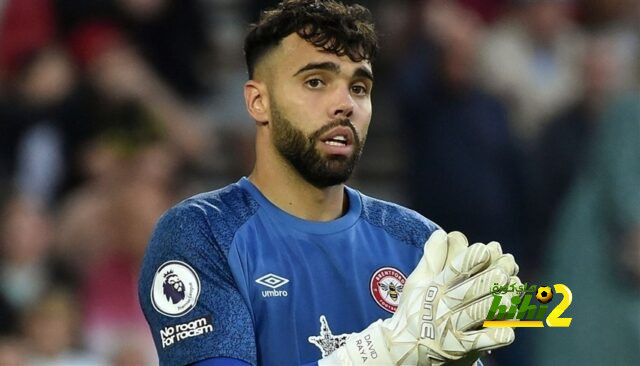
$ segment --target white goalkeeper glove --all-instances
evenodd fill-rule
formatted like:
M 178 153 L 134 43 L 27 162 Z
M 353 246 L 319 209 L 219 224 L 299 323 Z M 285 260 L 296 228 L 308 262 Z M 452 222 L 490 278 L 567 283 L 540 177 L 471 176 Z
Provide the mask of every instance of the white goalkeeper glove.
M 405 283 L 399 306 L 391 318 L 374 322 L 362 332 L 349 335 L 345 345 L 318 362 L 320 366 L 333 365 L 408 365 L 433 366 L 470 356 L 470 362 L 474 362 L 480 352 L 505 346 L 513 342 L 515 336 L 512 328 L 489 328 L 477 330 L 485 319 L 492 302 L 491 288 L 497 283 L 501 286 L 513 284 L 519 287 L 520 281 L 516 276 L 518 268 L 512 256 L 503 254 L 498 243 L 486 245 L 478 243 L 468 247 L 467 239 L 460 233 L 454 232 L 447 235 L 443 230 L 435 231 L 425 245 L 424 255 Z M 510 302 L 510 297 L 504 295 L 503 303 Z

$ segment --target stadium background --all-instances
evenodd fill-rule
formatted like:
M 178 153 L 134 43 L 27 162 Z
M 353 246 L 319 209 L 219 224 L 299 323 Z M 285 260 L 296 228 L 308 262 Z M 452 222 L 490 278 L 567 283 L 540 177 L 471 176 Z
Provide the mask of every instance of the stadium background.
M 159 215 L 174 203 L 197 192 L 219 188 L 249 173 L 253 158 L 253 124 L 244 109 L 241 87 L 246 78 L 242 49 L 243 33 L 262 7 L 276 2 L 240 0 L 0 0 L 0 365 L 140 365 L 157 363 L 149 332 L 137 303 L 136 277 L 147 239 Z M 350 183 L 366 193 L 412 207 L 449 230 L 461 230 L 473 241 L 499 240 L 519 261 L 523 283 L 564 283 L 574 290 L 574 303 L 588 302 L 616 289 L 630 317 L 625 330 L 612 327 L 614 341 L 605 352 L 622 352 L 617 364 L 633 364 L 640 342 L 640 147 L 639 116 L 640 2 L 633 0 L 554 0 L 362 1 L 372 9 L 381 36 L 382 52 L 375 65 L 374 115 L 363 159 Z M 531 365 L 542 359 L 554 365 L 591 355 L 601 340 L 592 335 L 608 327 L 576 313 L 570 329 L 520 329 L 515 344 L 486 358 L 485 365 Z M 559 355 L 546 351 L 550 345 L 572 338 Z M 584 364 L 609 364 L 592 358 Z

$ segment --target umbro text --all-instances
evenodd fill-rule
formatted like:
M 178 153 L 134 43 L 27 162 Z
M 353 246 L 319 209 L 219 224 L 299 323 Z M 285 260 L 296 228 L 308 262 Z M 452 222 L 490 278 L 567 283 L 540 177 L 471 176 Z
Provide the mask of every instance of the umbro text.
M 264 290 L 261 292 L 263 297 L 267 298 L 268 297 L 286 297 L 288 296 L 288 292 L 285 290 L 278 290 L 274 289 L 272 290 Z

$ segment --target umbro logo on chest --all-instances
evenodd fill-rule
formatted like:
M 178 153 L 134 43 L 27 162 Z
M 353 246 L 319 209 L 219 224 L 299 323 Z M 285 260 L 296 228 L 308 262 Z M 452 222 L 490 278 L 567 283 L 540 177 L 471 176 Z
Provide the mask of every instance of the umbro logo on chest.
M 270 288 L 270 290 L 262 290 L 261 294 L 263 298 L 274 297 L 288 297 L 288 292 L 284 289 L 278 289 L 283 286 L 289 283 L 289 279 L 282 277 L 272 273 L 269 273 L 255 280 L 255 282 L 263 286 Z

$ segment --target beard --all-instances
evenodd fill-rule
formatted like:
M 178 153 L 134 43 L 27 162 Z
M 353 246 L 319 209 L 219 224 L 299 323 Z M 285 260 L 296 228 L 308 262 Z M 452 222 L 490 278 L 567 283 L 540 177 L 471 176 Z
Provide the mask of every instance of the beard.
M 346 182 L 351 175 L 361 155 L 364 144 L 364 139 L 361 140 L 355 128 L 349 119 L 334 120 L 306 137 L 302 131 L 298 129 L 278 109 L 274 104 L 273 109 L 273 143 L 277 150 L 306 181 L 318 188 L 324 188 Z M 318 142 L 322 143 L 319 138 L 328 131 L 339 126 L 351 128 L 354 139 L 354 151 L 350 156 L 322 154 L 316 147 Z

